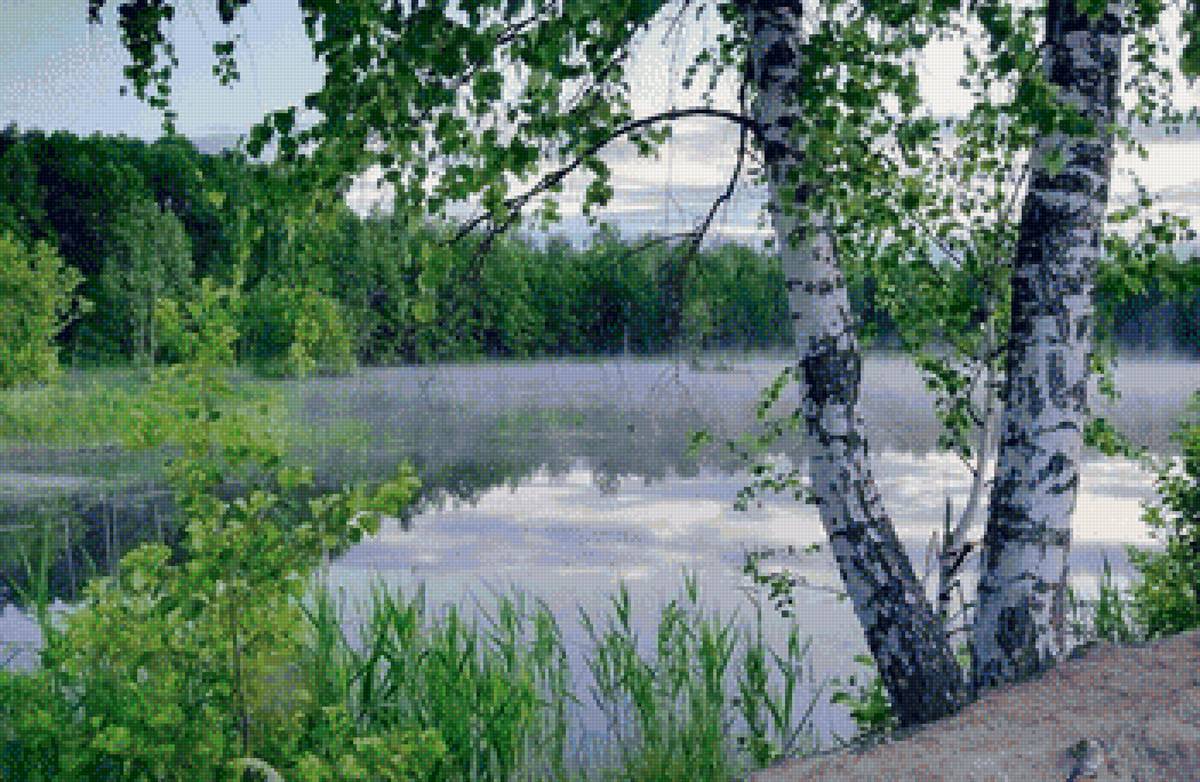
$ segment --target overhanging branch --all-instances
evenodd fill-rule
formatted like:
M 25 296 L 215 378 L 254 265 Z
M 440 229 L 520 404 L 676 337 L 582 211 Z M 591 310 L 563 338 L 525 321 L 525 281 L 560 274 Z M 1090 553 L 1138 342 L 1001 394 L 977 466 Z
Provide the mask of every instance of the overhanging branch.
M 533 198 L 554 188 L 586 162 L 614 141 L 637 131 L 660 123 L 691 117 L 704 116 L 722 119 L 738 124 L 742 129 L 744 141 L 746 133 L 753 133 L 760 141 L 765 143 L 765 135 L 759 123 L 742 113 L 709 107 L 691 107 L 665 111 L 627 122 L 618 127 L 606 138 L 593 144 L 568 163 L 547 174 L 534 186 L 520 195 L 505 200 L 503 206 L 506 213 L 502 221 L 496 222 L 492 214 L 485 212 L 465 223 L 451 239 L 451 243 L 457 242 L 481 226 L 485 221 L 492 220 L 480 249 L 485 251 L 497 236 L 507 231 L 516 221 L 524 208 Z M 744 150 L 739 156 L 739 173 L 744 155 Z

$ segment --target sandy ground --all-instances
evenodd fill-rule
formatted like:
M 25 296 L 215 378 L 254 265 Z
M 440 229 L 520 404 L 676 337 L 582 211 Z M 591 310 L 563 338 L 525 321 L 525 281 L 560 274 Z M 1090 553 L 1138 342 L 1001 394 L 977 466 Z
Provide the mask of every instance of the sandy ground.
M 990 691 L 958 714 L 866 749 L 845 749 L 785 763 L 753 775 L 750 782 L 830 782 L 834 780 L 1026 782 L 1075 782 L 1082 780 L 1137 782 L 1200 782 L 1200 630 L 1140 645 L 1098 644 L 1061 663 L 1035 680 Z

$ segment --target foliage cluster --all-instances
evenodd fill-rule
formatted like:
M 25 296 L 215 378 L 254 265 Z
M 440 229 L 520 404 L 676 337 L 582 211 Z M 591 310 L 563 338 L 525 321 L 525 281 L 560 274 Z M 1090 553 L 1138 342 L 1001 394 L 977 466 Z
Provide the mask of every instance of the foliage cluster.
M 308 287 L 286 285 L 277 287 L 262 286 L 246 298 L 242 332 L 245 336 L 243 358 L 265 375 L 276 377 L 303 377 L 312 373 L 342 375 L 350 371 L 355 364 L 352 337 L 340 304 L 330 296 Z

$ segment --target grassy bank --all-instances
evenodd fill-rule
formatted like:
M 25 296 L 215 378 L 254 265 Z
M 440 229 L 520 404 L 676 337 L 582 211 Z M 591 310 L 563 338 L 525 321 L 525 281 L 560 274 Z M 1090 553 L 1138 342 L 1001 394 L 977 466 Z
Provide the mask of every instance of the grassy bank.
M 785 649 L 771 649 L 763 641 L 761 612 L 750 611 L 749 621 L 705 609 L 698 581 L 685 575 L 681 592 L 663 607 L 653 635 L 643 639 L 631 628 L 631 594 L 622 586 L 599 615 L 579 614 L 588 634 L 588 694 L 574 691 L 559 621 L 543 603 L 521 592 L 496 595 L 489 605 L 428 605 L 423 590 L 376 587 L 351 622 L 344 604 L 318 573 L 292 607 L 298 611 L 290 642 L 255 651 L 247 627 L 241 672 L 194 718 L 185 718 L 179 699 L 190 689 L 212 687 L 213 671 L 231 660 L 185 656 L 162 635 L 165 617 L 145 600 L 173 603 L 169 587 L 142 584 L 145 551 L 132 553 L 108 589 L 97 589 L 69 621 L 40 611 L 49 638 L 40 669 L 25 673 L 0 672 L 0 778 L 29 780 L 228 779 L 683 781 L 728 782 L 776 760 L 820 749 L 811 717 L 817 699 L 832 696 L 852 709 L 864 741 L 887 727 L 887 698 L 869 672 L 864 683 L 816 682 L 805 664 L 809 647 L 793 624 Z M 1076 643 L 1101 638 L 1126 641 L 1145 636 L 1128 622 L 1130 606 L 1107 579 L 1096 601 L 1071 601 Z M 154 754 L 199 751 L 181 745 L 179 733 L 194 739 L 210 729 L 230 734 L 225 768 L 205 777 L 153 769 Z M 576 722 L 581 698 L 590 698 L 605 717 L 605 735 L 585 744 Z M 245 727 L 247 755 L 239 747 L 239 724 Z M 89 747 L 90 764 L 70 762 Z

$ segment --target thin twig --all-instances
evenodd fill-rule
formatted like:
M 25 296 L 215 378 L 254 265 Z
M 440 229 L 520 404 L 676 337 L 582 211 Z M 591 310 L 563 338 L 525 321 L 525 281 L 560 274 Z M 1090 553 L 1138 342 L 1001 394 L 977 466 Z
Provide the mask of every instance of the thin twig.
M 725 189 L 712 204 L 705 217 L 695 231 L 688 258 L 694 257 L 704 239 L 719 208 L 723 204 L 727 204 L 731 199 L 743 169 L 748 146 L 749 128 L 744 124 L 740 126 L 739 143 L 735 167 Z M 745 116 L 747 107 L 746 103 L 749 78 L 749 71 L 748 67 L 744 70 L 738 96 L 740 113 Z

